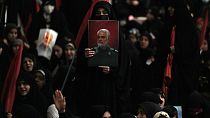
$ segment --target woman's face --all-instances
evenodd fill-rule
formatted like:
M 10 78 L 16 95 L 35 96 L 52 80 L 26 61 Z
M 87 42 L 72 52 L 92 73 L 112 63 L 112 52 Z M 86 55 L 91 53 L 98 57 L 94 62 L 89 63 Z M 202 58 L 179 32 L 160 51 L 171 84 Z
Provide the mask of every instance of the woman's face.
M 138 113 L 137 118 L 147 118 L 146 114 L 144 114 Z
M 45 83 L 45 79 L 44 75 L 39 72 L 36 72 L 35 75 L 35 81 L 39 89 L 42 89 Z
M 96 19 L 94 20 L 109 20 L 109 15 L 108 11 L 104 8 L 98 8 L 95 14 Z
M 138 39 L 134 34 L 130 34 L 129 37 L 128 37 L 132 44 L 135 44 L 136 43 Z
M 149 40 L 147 36 L 142 36 L 140 39 L 140 46 L 143 50 L 144 49 L 148 48 L 149 44 Z
M 26 56 L 23 60 L 23 69 L 26 71 L 32 71 L 33 69 L 34 64 L 33 60 L 27 57 Z
M 76 53 L 75 49 L 71 48 L 73 47 L 67 46 L 65 49 L 65 54 L 66 60 L 72 60 Z
M 54 11 L 55 7 L 56 6 L 52 5 L 48 4 L 49 5 L 45 5 L 44 8 L 44 12 L 48 14 L 50 14 Z
M 59 59 L 59 57 L 60 59 L 63 53 L 63 50 L 60 46 L 56 45 L 53 47 L 53 48 L 55 56 Z
M 15 29 L 12 29 L 8 32 L 7 37 L 8 41 L 11 43 L 17 38 L 18 34 L 17 31 L 18 33 L 17 29 L 13 28 Z
M 201 47 L 203 51 L 208 51 L 208 44 L 207 40 L 204 40 L 202 46 Z
M 97 8 L 96 15 L 96 16 L 105 15 L 109 15 L 107 10 L 103 8 L 99 8 L 98 10 Z
M 29 93 L 30 89 L 30 85 L 28 84 L 24 81 L 20 81 L 19 83 L 18 81 L 18 85 L 17 88 L 18 92 L 21 96 L 25 96 Z

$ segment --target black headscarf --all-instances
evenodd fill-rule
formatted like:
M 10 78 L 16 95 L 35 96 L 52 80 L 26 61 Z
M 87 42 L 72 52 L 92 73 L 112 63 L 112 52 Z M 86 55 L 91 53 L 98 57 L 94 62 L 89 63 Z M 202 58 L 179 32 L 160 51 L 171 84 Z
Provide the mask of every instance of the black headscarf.
M 16 94 L 14 104 L 14 106 L 19 106 L 21 104 L 25 104 L 33 106 L 40 114 L 44 116 L 46 115 L 47 105 L 47 101 L 44 97 L 39 91 L 36 85 L 34 77 L 32 74 L 32 73 L 27 72 L 23 71 L 24 72 L 21 72 L 18 78 L 17 83 L 18 84 L 22 81 L 27 84 L 30 85 L 30 90 L 28 94 L 24 96 L 20 95 L 18 91 L 16 89 Z M 16 86 L 18 87 L 18 85 Z
M 105 1 L 100 1 L 96 3 L 93 9 L 92 13 L 91 20 L 102 20 L 97 18 L 96 13 L 99 8 L 103 8 L 108 11 L 108 13 L 109 19 L 107 20 L 116 20 L 116 17 L 112 8 L 112 6 L 109 2 Z
M 143 109 L 143 110 L 146 114 L 147 118 L 154 118 L 152 117 L 156 114 L 155 113 L 161 110 L 160 106 L 158 104 L 151 102 L 144 102 L 138 105 L 138 111 L 139 109 Z

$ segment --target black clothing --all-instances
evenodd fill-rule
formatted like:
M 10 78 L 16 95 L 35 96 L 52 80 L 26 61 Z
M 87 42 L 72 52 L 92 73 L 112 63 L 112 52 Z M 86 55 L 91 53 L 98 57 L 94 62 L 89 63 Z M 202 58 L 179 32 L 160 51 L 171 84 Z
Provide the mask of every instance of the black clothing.
M 95 55 L 93 57 L 89 58 L 88 63 L 89 66 L 104 66 L 117 67 L 118 65 L 118 51 L 112 48 L 108 47 L 106 49 L 102 49 L 99 47 L 94 47 L 93 50 L 95 50 Z
M 14 104 L 13 110 L 12 113 L 13 117 L 18 118 L 42 118 L 40 114 L 37 110 L 36 108 L 35 108 L 31 105 L 27 104 L 17 103 L 18 104 Z
M 151 102 L 144 102 L 140 104 L 138 104 L 137 111 L 138 114 L 138 110 L 141 109 L 145 112 L 147 118 L 153 118 L 153 117 L 155 114 L 156 113 L 160 111 L 161 109 L 159 105 L 155 103 Z
M 76 115 L 78 111 L 78 94 L 80 94 L 80 92 L 78 90 L 78 82 L 76 72 L 76 61 L 75 61 L 70 69 L 69 74 L 67 78 L 67 80 L 65 84 L 64 88 L 62 88 L 64 81 L 67 75 L 68 70 L 70 66 L 71 65 L 63 62 L 59 68 L 54 78 L 53 79 L 53 89 L 54 91 L 57 90 L 57 89 L 62 91 L 62 94 L 66 97 L 67 109 L 68 110 L 72 111 L 70 112 Z M 62 89 L 64 90 L 60 90 Z
M 54 10 L 50 16 L 51 17 L 49 22 L 46 21 L 43 15 L 43 10 L 42 10 L 36 14 L 33 19 L 28 31 L 27 35 L 29 43 L 33 46 L 34 46 L 34 41 L 38 40 L 38 36 L 39 36 L 40 29 L 45 28 L 47 28 L 47 25 L 49 25 L 49 28 L 55 30 L 58 34 L 57 40 L 58 39 L 60 39 L 61 40 L 68 31 L 68 25 L 66 20 L 63 14 L 62 13 L 62 12 Z
M 86 31 L 84 33 L 79 46 L 77 54 L 78 54 L 78 72 L 80 84 L 80 92 L 82 93 L 80 98 L 83 98 L 80 103 L 81 103 L 81 114 L 84 114 L 89 107 L 89 106 L 97 104 L 102 104 L 110 106 L 110 107 L 113 112 L 113 116 L 115 117 L 117 112 L 119 112 L 127 110 L 127 97 L 129 97 L 130 96 L 126 93 L 129 92 L 129 86 L 127 89 L 127 78 L 128 74 L 127 68 L 129 64 L 128 57 L 126 54 L 125 45 L 124 41 L 120 34 L 119 44 L 118 63 L 118 67 L 114 68 L 110 68 L 110 73 L 106 74 L 102 72 L 101 68 L 95 67 L 88 67 L 88 60 L 85 56 L 85 50 L 88 46 L 88 31 L 86 27 Z M 90 19 L 93 20 L 102 20 L 95 17 L 96 12 L 97 8 L 101 7 L 107 9 L 108 12 L 110 12 L 109 16 L 109 20 L 116 20 L 111 7 L 112 7 L 108 2 L 104 1 L 98 1 L 93 9 L 92 15 Z M 116 107 L 119 105 L 119 108 Z M 96 93 L 98 94 L 93 94 Z
M 35 83 L 34 78 L 31 74 L 31 73 L 26 72 L 22 72 L 19 76 L 17 82 L 18 85 L 20 81 L 23 81 L 29 85 L 30 85 L 30 90 L 28 94 L 24 96 L 20 95 L 17 89 L 16 90 L 16 94 L 14 104 L 14 106 L 21 104 L 25 104 L 33 106 L 40 114 L 42 117 L 46 117 L 46 113 L 48 105 L 49 105 L 48 102 L 42 93 L 40 93 Z
M 187 2 L 184 0 L 176 0 L 175 2 L 174 0 L 175 14 L 174 19 L 176 27 L 175 44 L 175 50 L 172 68 L 172 73 L 173 79 L 171 85 L 169 89 L 169 100 L 170 104 L 177 105 L 185 105 L 185 104 L 187 100 L 186 99 L 192 91 L 196 90 L 198 85 L 197 86 L 199 74 L 199 51 L 198 34 L 193 18 L 190 12 L 187 8 Z

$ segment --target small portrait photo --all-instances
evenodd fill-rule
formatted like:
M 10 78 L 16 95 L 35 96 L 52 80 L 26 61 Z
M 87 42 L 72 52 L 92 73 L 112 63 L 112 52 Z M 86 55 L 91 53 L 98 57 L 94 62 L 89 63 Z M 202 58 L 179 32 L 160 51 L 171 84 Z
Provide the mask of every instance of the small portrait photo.
M 37 47 L 36 47 L 38 54 L 38 56 L 42 56 L 48 59 L 49 60 L 50 60 L 52 52 L 53 49 L 52 49 L 56 41 L 58 34 L 57 32 L 51 29 L 40 29 L 39 35 L 37 43 Z
M 94 55 L 88 59 L 88 66 L 92 67 L 97 66 L 107 66 L 114 67 L 118 66 L 118 55 L 119 37 L 119 22 L 114 20 L 107 21 L 97 20 L 89 20 L 88 25 L 88 46 L 93 52 L 94 50 Z

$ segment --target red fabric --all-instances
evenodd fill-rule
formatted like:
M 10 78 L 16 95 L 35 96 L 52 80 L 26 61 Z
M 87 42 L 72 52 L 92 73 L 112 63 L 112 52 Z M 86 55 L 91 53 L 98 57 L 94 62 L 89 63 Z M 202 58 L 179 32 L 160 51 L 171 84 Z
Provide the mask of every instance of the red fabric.
M 164 80 L 167 76 L 167 78 L 172 79 L 171 71 L 173 59 L 173 53 L 171 52 L 172 53 L 168 54 L 166 67 L 165 66 Z M 175 39 L 175 25 L 172 29 L 171 36 L 171 43 L 170 47 L 173 47 L 174 49 Z
M 173 53 L 171 52 L 172 53 L 168 54 L 166 67 L 165 68 L 164 76 L 163 81 L 163 86 L 162 90 L 163 88 L 163 92 L 165 95 L 167 100 L 168 92 L 168 87 L 170 83 L 170 82 L 172 79 L 172 67 L 173 57 Z M 172 29 L 171 36 L 171 43 L 170 47 L 173 47 L 174 49 L 175 39 L 175 25 Z
M 169 54 L 167 58 L 167 63 L 165 69 L 165 76 L 164 74 L 166 80 L 166 77 L 170 79 L 172 79 L 172 77 L 171 73 L 172 75 L 171 71 L 173 58 L 173 54 Z
M 62 2 L 62 0 L 56 0 L 56 9 L 59 10 Z
M 2 99 L 4 102 L 5 109 L 4 109 L 6 113 L 11 113 L 14 101 L 16 89 L 16 82 L 20 71 L 22 55 L 23 46 L 21 46 L 11 62 L 6 78 L 4 84 L 3 88 L 2 95 L 1 94 Z
M 81 25 L 80 26 L 79 30 L 76 37 L 76 41 L 75 42 L 77 47 L 79 47 L 80 42 L 83 35 L 86 29 L 88 22 L 88 21 L 90 18 L 91 17 L 93 8 L 98 1 L 99 0 L 93 0 L 93 3 L 91 5 L 84 18 Z
M 40 4 L 38 3 L 36 3 L 36 12 L 38 13 L 40 10 Z
M 208 25 L 208 9 L 205 14 L 204 24 L 203 24 L 200 35 L 199 40 L 199 46 L 201 47 L 203 43 L 203 42 L 205 39 L 206 30 Z
M 88 31 L 89 29 L 88 34 L 89 34 L 88 37 L 88 47 L 93 47 L 97 45 L 97 35 L 96 35 L 98 30 L 103 29 L 108 29 L 110 32 L 110 38 L 109 43 L 110 47 L 117 49 L 118 49 L 119 35 L 118 36 L 119 32 L 119 25 L 118 21 L 110 20 L 106 20 L 104 21 L 100 20 L 96 20 L 94 21 L 89 21 L 88 26 Z
M 169 46 L 174 46 L 175 42 L 175 26 L 173 26 L 171 34 L 171 45 Z

